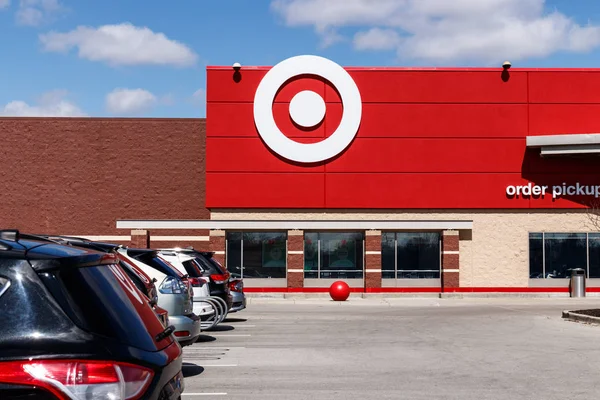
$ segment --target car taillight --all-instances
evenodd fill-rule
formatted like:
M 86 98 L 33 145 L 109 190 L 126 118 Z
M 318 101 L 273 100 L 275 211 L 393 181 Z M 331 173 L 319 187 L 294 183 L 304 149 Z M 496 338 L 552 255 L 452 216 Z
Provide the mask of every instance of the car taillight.
M 164 294 L 180 294 L 186 292 L 187 288 L 184 282 L 172 276 L 169 276 L 164 279 L 159 288 L 159 291 Z
M 210 276 L 216 284 L 220 284 L 224 283 L 227 279 L 227 278 L 225 275 L 221 274 L 212 274 Z
M 200 278 L 196 277 L 190 277 L 189 280 L 192 286 L 201 286 L 206 282 Z
M 85 400 L 89 399 L 100 400 L 133 400 L 141 397 L 149 385 L 153 377 L 154 373 L 149 369 L 134 365 L 107 361 L 57 360 L 27 360 L 21 361 L 0 362 L 0 383 L 42 387 L 62 400 Z
M 243 290 L 243 282 L 240 280 L 236 281 L 234 280 L 229 283 L 230 290 L 233 291 L 238 292 L 242 292 Z

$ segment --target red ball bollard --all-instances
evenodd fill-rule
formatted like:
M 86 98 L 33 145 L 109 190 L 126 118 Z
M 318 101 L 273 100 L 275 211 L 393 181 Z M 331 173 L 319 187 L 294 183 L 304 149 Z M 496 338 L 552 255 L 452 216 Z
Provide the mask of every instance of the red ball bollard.
M 350 288 L 348 284 L 342 281 L 336 281 L 331 285 L 329 289 L 329 293 L 333 301 L 343 301 L 347 300 L 350 294 Z

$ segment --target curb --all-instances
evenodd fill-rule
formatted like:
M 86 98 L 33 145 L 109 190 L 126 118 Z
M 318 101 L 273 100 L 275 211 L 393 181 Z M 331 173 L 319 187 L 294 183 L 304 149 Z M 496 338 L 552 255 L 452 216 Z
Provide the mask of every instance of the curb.
M 577 313 L 570 311 L 563 311 L 562 316 L 562 318 L 572 321 L 600 325 L 600 318 Z

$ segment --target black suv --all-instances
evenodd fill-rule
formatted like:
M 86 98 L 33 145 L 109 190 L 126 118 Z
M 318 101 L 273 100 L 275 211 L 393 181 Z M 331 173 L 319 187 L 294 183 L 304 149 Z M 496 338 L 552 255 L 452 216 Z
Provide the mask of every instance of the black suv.
M 68 246 L 40 237 L 21 234 L 17 231 L 0 231 L 0 310 L 4 311 L 0 330 L 0 399 L 48 400 L 52 399 L 93 400 L 122 399 L 180 399 L 184 387 L 182 371 L 182 349 L 173 336 L 171 327 L 165 329 L 145 297 L 134 285 L 120 266 L 115 254 Z

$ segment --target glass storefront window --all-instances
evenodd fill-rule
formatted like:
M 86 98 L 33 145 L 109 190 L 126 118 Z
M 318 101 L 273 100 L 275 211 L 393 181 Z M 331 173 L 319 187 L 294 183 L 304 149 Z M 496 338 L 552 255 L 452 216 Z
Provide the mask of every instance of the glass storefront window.
M 436 232 L 386 232 L 382 234 L 382 279 L 440 279 L 440 234 Z
M 563 278 L 570 277 L 570 270 L 574 268 L 582 268 L 587 269 L 586 240 L 586 233 L 544 233 L 545 269 L 546 277 L 559 278 Z
M 534 279 L 549 278 L 570 278 L 572 268 L 580 268 L 586 270 L 586 275 L 591 278 L 600 278 L 600 234 L 590 233 L 529 233 L 530 278 Z
M 243 278 L 286 278 L 287 258 L 287 234 L 282 232 L 227 232 L 227 267 L 232 273 Z
M 310 279 L 320 278 L 323 279 L 363 279 L 364 256 L 363 245 L 364 237 L 363 233 L 356 233 L 336 232 L 334 233 L 322 232 L 316 233 L 306 233 L 304 244 L 304 264 L 305 278 Z
M 600 233 L 588 233 L 589 270 L 588 277 L 591 278 L 600 278 Z
M 226 266 L 234 278 L 242 278 L 242 250 L 241 246 L 242 238 L 242 234 L 239 232 L 227 232 L 226 239 L 227 243 L 226 250 Z
M 381 239 L 382 251 L 381 255 L 382 269 L 382 279 L 395 279 L 396 271 L 396 234 L 392 232 L 382 232 Z
M 543 235 L 540 233 L 529 233 L 529 250 L 530 272 L 530 279 L 542 278 L 544 277 L 543 266 Z

